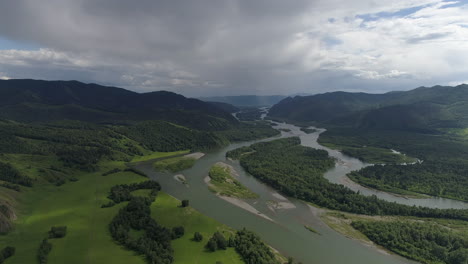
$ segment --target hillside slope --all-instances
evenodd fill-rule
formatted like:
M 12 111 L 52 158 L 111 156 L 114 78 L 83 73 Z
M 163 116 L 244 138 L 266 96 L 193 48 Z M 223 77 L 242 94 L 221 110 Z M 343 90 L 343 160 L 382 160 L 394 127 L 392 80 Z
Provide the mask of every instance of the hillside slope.
M 198 129 L 211 130 L 221 130 L 236 125 L 237 121 L 227 112 L 216 106 L 198 100 L 185 97 L 171 92 L 161 91 L 140 94 L 120 88 L 103 86 L 95 84 L 86 84 L 75 81 L 9 80 L 0 80 L 0 118 L 26 122 L 49 121 L 66 119 L 105 123 L 117 123 L 147 120 L 164 120 Z
M 439 128 L 462 127 L 468 124 L 467 114 L 468 110 L 468 85 L 460 85 L 455 87 L 441 86 L 436 86 L 429 88 L 421 87 L 407 92 L 393 92 L 382 94 L 350 93 L 342 92 L 336 92 L 303 97 L 286 98 L 272 107 L 269 113 L 269 117 L 299 122 L 307 122 L 311 121 L 331 125 L 342 125 L 366 128 L 407 130 L 416 130 L 421 131 Z
M 200 100 L 212 102 L 219 102 L 231 104 L 235 106 L 248 107 L 254 107 L 269 106 L 273 105 L 277 103 L 286 97 L 281 95 L 264 96 L 250 95 L 242 95 L 240 96 L 228 96 L 208 97 L 204 97 L 200 98 Z

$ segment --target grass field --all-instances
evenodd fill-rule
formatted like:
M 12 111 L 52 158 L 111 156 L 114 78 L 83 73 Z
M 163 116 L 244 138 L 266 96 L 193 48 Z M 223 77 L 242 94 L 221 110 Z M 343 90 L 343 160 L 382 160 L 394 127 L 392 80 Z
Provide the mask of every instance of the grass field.
M 49 264 L 81 264 L 85 263 L 142 264 L 146 263 L 144 259 L 116 244 L 111 237 L 108 228 L 108 224 L 117 213 L 126 203 L 122 203 L 110 208 L 101 208 L 101 205 L 108 202 L 107 196 L 111 187 L 118 184 L 125 184 L 147 180 L 146 178 L 131 172 L 120 172 L 103 177 L 101 173 L 116 168 L 124 169 L 126 165 L 122 162 L 106 162 L 100 164 L 101 169 L 93 173 L 87 173 L 81 172 L 72 176 L 80 179 L 76 182 L 70 182 L 58 187 L 40 180 L 35 183 L 33 188 L 23 187 L 21 194 L 0 187 L 1 195 L 6 197 L 14 203 L 20 204 L 17 210 L 18 220 L 15 221 L 15 229 L 5 236 L 0 236 L 0 248 L 7 245 L 16 247 L 16 254 L 4 263 L 9 264 L 18 264 L 37 263 L 37 251 L 40 243 L 52 226 L 67 226 L 67 234 L 64 238 L 48 240 L 54 245 L 49 257 Z M 180 202 L 164 193 L 160 193 L 152 209 L 153 213 L 162 224 L 171 227 L 175 225 L 184 225 L 186 230 L 186 236 L 174 241 L 176 263 L 215 263 L 218 259 L 224 263 L 243 263 L 233 249 L 211 253 L 205 252 L 203 248 L 210 235 L 216 230 L 221 230 L 229 234 L 232 230 L 210 218 L 202 215 L 191 208 L 178 208 Z M 47 167 L 56 162 L 45 157 L 18 156 L 11 158 L 30 175 L 34 175 L 41 166 Z M 205 236 L 204 242 L 198 243 L 190 240 L 196 230 L 200 232 Z M 178 153 L 158 153 L 151 157 L 158 157 L 171 156 Z M 134 195 L 147 195 L 146 190 L 136 191 Z M 192 256 L 197 256 L 201 262 L 193 262 Z
M 167 157 L 172 156 L 181 155 L 190 153 L 190 151 L 188 150 L 181 150 L 183 151 L 167 152 L 155 152 L 142 156 L 136 156 L 130 161 L 133 162 L 140 162 L 155 159 Z
M 21 205 L 18 219 L 15 223 L 15 230 L 5 236 L 0 236 L 0 245 L 8 245 L 16 247 L 16 254 L 5 263 L 14 264 L 37 263 L 36 256 L 40 242 L 45 238 L 51 226 L 64 225 L 68 228 L 66 237 L 59 239 L 50 239 L 53 248 L 49 256 L 49 263 L 66 263 L 70 264 L 95 263 L 146 263 L 142 257 L 135 256 L 133 252 L 125 250 L 113 242 L 108 231 L 108 224 L 123 204 L 115 206 L 111 208 L 101 209 L 100 206 L 108 201 L 106 197 L 111 187 L 117 184 L 136 182 L 146 179 L 131 172 L 121 172 L 104 177 L 100 176 L 103 170 L 95 173 L 85 173 L 78 175 L 79 181 L 66 184 L 60 187 L 44 184 L 38 184 L 23 193 L 19 199 Z M 107 169 L 117 166 L 123 167 L 123 163 L 113 163 Z
M 153 165 L 156 170 L 164 172 L 172 172 L 172 173 L 180 171 L 191 168 L 195 163 L 197 159 L 185 157 L 175 157 L 173 158 L 172 158 L 156 161 Z
M 172 244 L 175 251 L 175 264 L 215 264 L 217 260 L 225 264 L 232 264 L 243 263 L 240 257 L 233 248 L 212 252 L 206 251 L 204 247 L 208 240 L 216 231 L 220 231 L 228 239 L 230 235 L 234 233 L 234 230 L 220 223 L 213 219 L 203 215 L 190 207 L 183 208 L 179 207 L 180 201 L 164 193 L 160 193 L 151 207 L 153 217 L 161 224 L 167 227 L 184 226 L 185 230 L 185 235 L 181 238 L 174 240 Z M 200 232 L 203 236 L 203 240 L 200 242 L 191 241 L 195 232 Z
M 243 185 L 231 175 L 232 172 L 230 167 L 227 167 L 219 165 L 215 165 L 210 168 L 209 174 L 211 180 L 209 188 L 212 191 L 224 196 L 227 196 L 241 198 L 257 198 L 258 196 Z

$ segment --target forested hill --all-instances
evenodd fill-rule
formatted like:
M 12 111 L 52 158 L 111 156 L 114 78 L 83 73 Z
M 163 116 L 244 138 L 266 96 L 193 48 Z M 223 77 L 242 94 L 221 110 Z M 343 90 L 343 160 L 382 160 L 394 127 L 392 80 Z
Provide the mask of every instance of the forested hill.
M 234 113 L 240 111 L 240 108 L 237 107 L 231 104 L 220 102 L 207 102 L 230 113 Z
M 355 127 L 385 129 L 412 130 L 430 130 L 436 128 L 461 127 L 467 126 L 468 122 L 467 116 L 468 110 L 468 85 L 460 85 L 455 87 L 446 86 L 422 87 L 410 91 L 400 92 L 391 92 L 383 94 L 350 93 L 344 92 L 337 92 L 301 97 L 287 98 L 272 107 L 269 113 L 270 117 L 300 122 L 315 121 L 323 124 L 344 125 L 350 125 Z
M 248 95 L 243 95 L 239 96 L 228 96 L 208 97 L 204 97 L 199 99 L 206 101 L 215 102 L 219 102 L 231 104 L 235 106 L 249 107 L 253 107 L 270 106 L 276 104 L 286 97 L 285 96 L 279 95 L 266 96 Z
M 214 105 L 195 99 L 187 98 L 181 95 L 165 91 L 145 93 L 137 93 L 120 88 L 103 86 L 95 84 L 87 84 L 76 81 L 46 81 L 26 79 L 22 80 L 0 80 L 0 118 L 24 122 L 48 121 L 65 119 L 107 123 L 119 123 L 131 121 L 154 120 L 164 120 L 198 129 L 213 130 L 225 129 L 237 125 L 237 121 L 229 113 Z

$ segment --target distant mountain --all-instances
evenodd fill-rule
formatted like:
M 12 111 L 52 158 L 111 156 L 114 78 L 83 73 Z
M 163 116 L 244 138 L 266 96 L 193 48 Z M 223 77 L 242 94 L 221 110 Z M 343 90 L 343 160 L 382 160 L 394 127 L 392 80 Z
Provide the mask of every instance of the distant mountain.
M 30 80 L 0 80 L 0 118 L 26 122 L 37 122 L 70 119 L 91 122 L 109 123 L 130 122 L 146 120 L 164 120 L 199 129 L 216 130 L 223 129 L 237 124 L 237 120 L 229 113 L 214 105 L 195 99 L 187 98 L 181 95 L 165 91 L 145 93 L 137 93 L 120 88 L 103 86 L 95 84 L 87 84 L 76 81 L 52 81 Z
M 230 113 L 234 113 L 240 111 L 240 108 L 237 107 L 233 105 L 227 103 L 217 102 L 207 102 L 219 108 L 224 110 L 225 111 Z
M 234 96 L 212 97 L 204 97 L 200 98 L 200 100 L 212 102 L 219 102 L 231 104 L 235 106 L 242 107 L 254 107 L 267 106 L 271 106 L 277 103 L 287 97 L 280 95 L 264 96 L 250 95 L 243 95 L 241 96 Z
M 460 85 L 455 87 L 444 86 L 422 87 L 410 91 L 379 94 L 337 92 L 301 97 L 287 98 L 272 107 L 269 113 L 270 117 L 300 122 L 308 122 L 312 121 L 332 125 L 344 125 L 365 128 L 410 130 L 429 131 L 436 128 L 461 127 L 468 126 L 468 85 Z

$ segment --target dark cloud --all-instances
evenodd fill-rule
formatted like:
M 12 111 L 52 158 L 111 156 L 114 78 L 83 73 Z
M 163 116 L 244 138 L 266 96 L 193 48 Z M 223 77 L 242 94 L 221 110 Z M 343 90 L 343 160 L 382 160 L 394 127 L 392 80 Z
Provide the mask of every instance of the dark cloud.
M 375 43 L 375 49 L 383 48 L 377 51 L 355 47 L 368 35 L 350 35 L 366 27 L 350 28 L 358 14 L 378 14 L 384 11 L 395 12 L 416 6 L 426 5 L 432 0 L 413 0 L 413 5 L 401 0 L 388 6 L 383 1 L 359 0 L 350 4 L 343 0 L 254 0 L 199 0 L 195 1 L 159 0 L 49 0 L 45 1 L 29 0 L 10 0 L 2 2 L 0 10 L 0 37 L 26 43 L 32 43 L 45 49 L 36 51 L 20 53 L 0 52 L 0 75 L 12 77 L 30 77 L 50 79 L 76 79 L 126 87 L 141 91 L 167 89 L 193 96 L 205 94 L 241 94 L 245 93 L 280 94 L 350 89 L 370 90 L 388 86 L 392 84 L 406 86 L 418 83 L 409 70 L 396 68 L 400 63 L 391 64 L 385 61 L 376 69 L 361 58 L 368 52 L 375 58 L 384 58 L 386 46 Z M 426 40 L 447 37 L 438 32 L 421 32 L 423 37 L 404 37 L 416 45 Z M 371 78 L 379 78 L 382 86 L 371 88 L 377 82 Z M 375 22 L 387 27 L 385 18 Z M 410 72 L 396 76 L 388 72 Z M 372 79 L 359 78 L 355 76 L 366 76 Z M 381 80 L 388 77 L 393 80 Z

